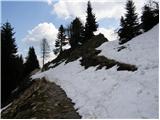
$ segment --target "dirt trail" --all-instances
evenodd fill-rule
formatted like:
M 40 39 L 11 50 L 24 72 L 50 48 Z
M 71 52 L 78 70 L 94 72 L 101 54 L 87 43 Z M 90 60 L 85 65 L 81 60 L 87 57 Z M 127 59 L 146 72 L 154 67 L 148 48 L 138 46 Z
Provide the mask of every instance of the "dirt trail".
M 82 117 L 76 112 L 76 111 L 73 106 L 75 106 L 74 105 L 71 100 L 72 99 L 69 99 L 64 91 L 57 85 L 48 81 L 43 78 L 39 80 L 34 80 L 33 84 L 17 99 L 13 101 L 12 105 L 11 105 L 6 109 L 2 111 L 1 117 L 4 118 L 17 119 L 15 118 L 24 119 L 35 118 L 44 119 L 63 119 L 61 118 L 70 119 L 78 119 Z

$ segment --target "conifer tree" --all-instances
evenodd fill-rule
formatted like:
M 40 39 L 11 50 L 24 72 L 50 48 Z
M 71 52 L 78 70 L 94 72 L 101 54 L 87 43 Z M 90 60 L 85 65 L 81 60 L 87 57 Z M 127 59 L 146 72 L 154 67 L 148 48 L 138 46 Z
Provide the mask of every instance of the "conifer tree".
M 17 81 L 17 85 L 18 85 L 23 81 L 24 77 L 24 63 L 22 55 L 21 55 L 16 58 L 16 62 L 17 66 L 16 64 L 17 68 L 16 66 L 15 71 L 17 70 L 17 73 L 19 73 L 17 76 L 17 80 L 20 80 L 18 81 Z
M 72 32 L 71 28 L 72 30 L 72 25 L 71 24 L 67 25 L 67 26 L 66 30 L 65 28 L 66 36 L 69 40 L 71 37 L 71 30 Z
M 126 37 L 127 33 L 127 30 L 125 25 L 125 21 L 123 16 L 121 16 L 120 23 L 120 27 L 121 27 L 118 32 L 119 37 L 122 39 L 122 38 L 126 38 L 127 36 Z
M 136 12 L 135 14 L 135 6 L 132 0 L 128 0 L 126 4 L 126 13 L 124 18 L 122 20 L 122 17 L 120 22 L 121 26 L 122 27 L 118 30 L 118 34 L 120 38 L 119 41 L 120 39 L 120 44 L 122 44 L 126 42 L 139 34 L 140 34 L 139 25 L 137 14 Z
M 66 44 L 65 41 L 66 35 L 65 34 L 65 30 L 62 24 L 59 28 L 57 38 L 55 44 L 56 49 L 54 49 L 54 53 L 56 54 L 61 53 L 63 49 L 61 48 Z
M 2 98 L 1 100 L 2 106 L 4 106 L 8 100 L 10 96 L 12 91 L 18 86 L 18 81 L 20 81 L 20 77 L 18 77 L 21 73 L 19 71 L 19 66 L 17 58 L 18 57 L 17 52 L 17 47 L 16 45 L 14 36 L 15 32 L 13 32 L 14 28 L 12 28 L 11 24 L 8 22 L 7 22 L 1 26 L 1 71 L 1 88 L 2 86 L 1 97 Z
M 154 26 L 154 22 L 152 21 L 154 21 L 154 17 L 150 7 L 147 5 L 145 5 L 143 9 L 142 18 L 141 16 L 142 25 L 143 29 L 145 32 L 152 28 Z
M 153 6 L 155 7 L 153 7 L 154 21 L 155 24 L 153 25 L 155 25 L 159 23 L 159 2 L 155 1 L 153 1 Z
M 71 30 L 70 34 L 71 32 L 70 44 L 72 49 L 76 48 L 78 45 L 82 45 L 84 38 L 84 27 L 81 22 L 79 18 L 76 17 L 71 24 Z
M 98 26 L 98 25 L 96 21 L 95 14 L 92 13 L 92 10 L 91 3 L 92 2 L 88 1 L 87 8 L 87 15 L 85 27 L 85 38 L 86 40 L 91 39 L 91 38 L 94 34 L 92 33 L 97 30 Z
M 28 52 L 28 56 L 26 57 L 26 61 L 24 65 L 25 66 L 25 70 L 24 71 L 25 77 L 29 75 L 33 70 L 41 68 L 39 67 L 39 63 L 35 52 L 34 47 L 30 47 Z
M 141 19 L 142 23 L 142 27 L 145 32 L 151 29 L 152 27 L 158 23 L 159 23 L 159 6 L 157 2 L 155 2 L 151 1 L 150 3 L 146 4 L 143 8 Z

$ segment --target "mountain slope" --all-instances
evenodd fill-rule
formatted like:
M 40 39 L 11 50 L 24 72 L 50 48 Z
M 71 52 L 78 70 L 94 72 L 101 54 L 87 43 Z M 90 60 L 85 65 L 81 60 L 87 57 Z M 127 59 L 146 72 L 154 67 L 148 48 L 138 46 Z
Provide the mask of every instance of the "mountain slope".
M 106 42 L 96 50 L 101 50 L 100 56 L 101 54 L 108 58 L 118 61 L 135 65 L 138 67 L 137 71 L 132 72 L 130 71 L 117 71 L 117 65 L 115 65 L 109 69 L 101 68 L 103 69 L 96 70 L 96 67 L 90 67 L 87 69 L 81 66 L 80 57 L 78 60 L 67 63 L 63 62 L 56 67 L 48 70 L 42 73 L 39 73 L 31 77 L 34 78 L 32 79 L 45 77 L 46 79 L 56 83 L 62 87 L 66 93 L 69 98 L 75 103 L 75 107 L 78 111 L 82 118 L 158 118 L 158 39 L 158 33 L 159 27 L 158 25 L 149 31 L 141 35 L 134 38 L 130 41 L 123 45 L 119 45 L 117 41 L 110 42 Z

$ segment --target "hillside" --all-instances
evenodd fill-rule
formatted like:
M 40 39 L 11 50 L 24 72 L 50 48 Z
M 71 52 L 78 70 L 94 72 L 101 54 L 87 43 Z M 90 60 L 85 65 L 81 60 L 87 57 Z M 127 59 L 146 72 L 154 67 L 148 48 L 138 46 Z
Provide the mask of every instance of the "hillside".
M 96 49 L 101 51 L 100 55 L 104 55 L 108 58 L 127 63 L 132 64 L 137 66 L 137 71 L 117 71 L 117 64 L 108 69 L 103 68 L 96 71 L 96 67 L 90 67 L 87 69 L 81 66 L 80 58 L 77 60 L 66 64 L 63 62 L 59 65 L 53 69 L 50 69 L 42 73 L 33 76 L 32 78 L 39 78 L 44 77 L 49 80 L 61 86 L 65 91 L 68 97 L 72 99 L 75 104 L 74 108 L 78 109 L 79 114 L 84 118 L 158 118 L 158 35 L 159 27 L 157 24 L 154 28 L 147 32 L 134 38 L 128 42 L 123 45 L 119 45 L 117 41 L 107 42 Z
M 158 118 L 158 60 L 158 43 L 159 39 L 158 37 L 159 27 L 158 25 L 149 31 L 134 38 L 128 42 L 122 45 L 117 44 L 120 41 L 109 41 L 101 34 L 95 36 L 90 40 L 82 46 L 81 46 L 74 50 L 67 50 L 62 53 L 59 57 L 52 61 L 48 63 L 45 67 L 46 71 L 33 75 L 32 78 L 35 82 L 31 85 L 33 86 L 37 84 L 40 85 L 43 91 L 43 96 L 48 95 L 52 95 L 46 99 L 48 101 L 52 101 L 51 104 L 47 104 L 46 100 L 43 104 L 50 108 L 54 111 L 54 105 L 53 107 L 50 105 L 55 103 L 51 100 L 58 98 L 58 94 L 56 97 L 50 93 L 55 91 L 50 89 L 53 87 L 50 82 L 61 87 L 66 93 L 65 97 L 69 98 L 69 104 L 74 115 L 65 118 L 80 118 L 81 115 L 83 119 L 84 118 Z M 14 107 L 17 103 L 20 107 L 22 102 L 22 106 L 23 104 L 22 100 L 26 94 L 22 94 L 14 103 L 1 113 L 5 116 L 5 112 L 11 113 Z M 40 118 L 49 118 L 48 116 L 53 113 L 41 111 L 41 106 L 37 107 L 37 111 L 40 111 L 43 117 Z M 44 78 L 49 81 L 45 82 L 41 82 L 40 78 Z M 36 98 L 40 98 L 42 96 L 40 94 L 36 94 Z M 65 110 L 63 105 L 59 112 Z M 32 109 L 26 108 L 31 112 L 32 112 Z M 31 90 L 30 87 L 25 92 Z M 35 91 L 40 92 L 37 88 Z M 21 101 L 20 104 L 16 101 Z M 20 108 L 17 106 L 16 110 Z M 45 87 L 49 85 L 49 88 Z M 77 111 L 79 115 L 75 112 Z M 24 113 L 27 115 L 29 113 Z M 50 118 L 55 118 L 52 116 Z M 41 100 L 38 102 L 42 102 Z

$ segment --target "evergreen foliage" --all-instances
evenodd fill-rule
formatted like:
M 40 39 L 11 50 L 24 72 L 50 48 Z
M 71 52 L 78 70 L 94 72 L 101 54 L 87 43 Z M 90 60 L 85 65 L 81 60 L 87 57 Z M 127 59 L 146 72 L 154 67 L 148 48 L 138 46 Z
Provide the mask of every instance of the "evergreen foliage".
M 22 80 L 23 82 L 24 76 L 24 63 L 22 55 L 19 56 L 18 57 L 17 55 L 15 64 L 17 67 L 13 70 L 17 71 L 17 75 L 18 73 L 17 78 L 18 81 L 14 81 L 18 83 L 16 83 L 17 85 L 21 84 Z
M 17 47 L 15 41 L 14 35 L 15 33 L 13 32 L 14 28 L 12 28 L 11 24 L 8 22 L 7 22 L 1 26 L 1 70 L 2 68 L 1 75 L 1 85 L 2 89 L 1 94 L 2 98 L 1 105 L 3 106 L 8 103 L 7 102 L 9 99 L 11 95 L 11 92 L 17 87 L 19 83 L 22 79 L 23 65 L 23 59 L 17 55 Z
M 39 66 L 39 64 L 35 51 L 33 47 L 30 47 L 28 52 L 28 56 L 26 57 L 26 61 L 24 65 L 25 67 L 24 71 L 24 75 L 25 77 L 29 75 L 33 70 L 41 68 Z
M 65 30 L 62 24 L 59 28 L 57 38 L 55 44 L 56 49 L 54 49 L 54 53 L 57 54 L 62 52 L 63 50 L 62 48 L 65 44 L 66 46 L 65 38 L 66 40 Z
M 142 23 L 142 27 L 145 32 L 149 30 L 155 25 L 158 23 L 159 23 L 159 6 L 158 2 L 152 1 L 150 3 L 146 4 L 143 8 L 141 19 Z
M 76 17 L 71 24 L 71 31 L 70 32 L 71 36 L 70 41 L 71 49 L 73 49 L 77 47 L 78 45 L 82 45 L 83 44 L 84 36 L 84 27 L 79 18 Z
M 71 30 L 72 32 L 71 28 L 72 30 L 72 25 L 71 24 L 67 25 L 67 27 L 65 29 L 65 33 L 67 38 L 70 39 L 71 37 Z
M 135 14 L 135 6 L 132 0 L 128 0 L 126 4 L 126 12 L 125 17 L 121 17 L 120 26 L 122 27 L 118 30 L 118 34 L 120 38 L 119 37 L 120 44 L 122 44 L 130 40 L 134 37 L 140 34 L 139 25 L 137 14 L 136 12 Z
M 87 15 L 85 27 L 85 38 L 86 40 L 91 39 L 91 38 L 94 34 L 92 33 L 97 30 L 98 26 L 98 25 L 96 21 L 95 14 L 92 13 L 92 10 L 91 3 L 92 2 L 88 1 L 87 8 Z
M 121 28 L 119 29 L 118 34 L 120 38 L 120 41 L 124 40 L 127 36 L 127 29 L 124 18 L 125 17 L 121 16 L 120 23 Z

